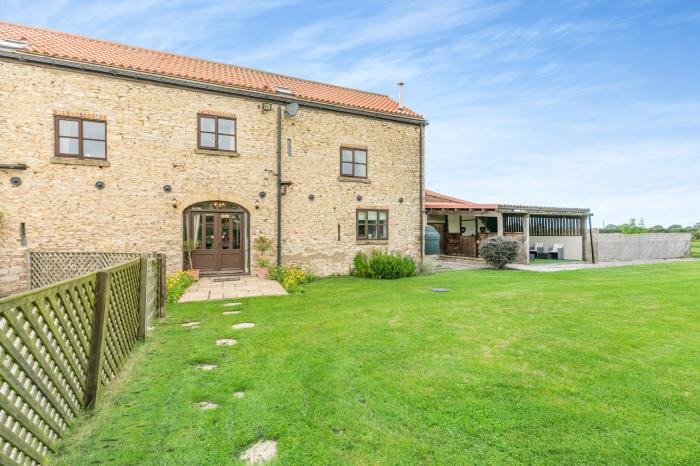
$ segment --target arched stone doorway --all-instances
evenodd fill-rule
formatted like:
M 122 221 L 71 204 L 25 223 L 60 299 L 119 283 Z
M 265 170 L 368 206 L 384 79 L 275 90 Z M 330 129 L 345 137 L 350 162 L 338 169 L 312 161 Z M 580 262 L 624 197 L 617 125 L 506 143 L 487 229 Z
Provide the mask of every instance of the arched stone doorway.
M 197 241 L 197 247 L 192 253 L 192 266 L 203 274 L 234 273 L 249 273 L 249 214 L 247 210 L 236 204 L 224 201 L 208 201 L 194 204 L 185 209 L 183 215 L 183 233 L 184 239 Z M 184 257 L 184 263 L 189 264 L 189 257 Z

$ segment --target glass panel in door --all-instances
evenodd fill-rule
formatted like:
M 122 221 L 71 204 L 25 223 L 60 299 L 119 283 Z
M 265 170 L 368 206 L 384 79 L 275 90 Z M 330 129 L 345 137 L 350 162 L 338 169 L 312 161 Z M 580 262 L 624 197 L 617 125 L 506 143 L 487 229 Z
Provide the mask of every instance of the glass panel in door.
M 222 214 L 221 217 L 220 227 L 221 249 L 230 249 L 231 245 L 230 218 L 228 214 Z
M 214 220 L 215 218 L 213 214 L 205 214 L 205 239 L 204 243 L 205 245 L 205 249 L 214 249 Z
M 241 249 L 241 220 L 239 215 L 233 215 L 232 222 L 232 238 L 233 242 L 232 249 Z

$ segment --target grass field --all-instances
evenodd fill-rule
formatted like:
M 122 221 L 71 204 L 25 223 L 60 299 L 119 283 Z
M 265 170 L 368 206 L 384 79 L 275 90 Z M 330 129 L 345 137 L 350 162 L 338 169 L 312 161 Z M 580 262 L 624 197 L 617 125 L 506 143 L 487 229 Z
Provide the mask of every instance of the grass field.
M 700 258 L 700 241 L 692 241 L 691 244 L 691 256 Z
M 193 303 L 169 306 L 167 320 L 156 325 L 147 342 L 137 348 L 120 382 L 112 388 L 94 416 L 78 422 L 51 463 L 67 465 L 95 464 L 204 465 L 236 464 L 239 453 L 261 438 L 278 440 L 278 454 L 273 464 L 325 465 L 406 464 L 700 464 L 700 263 L 670 264 L 550 273 L 478 270 L 453 272 L 388 282 L 336 277 L 309 284 L 304 295 L 244 300 L 241 315 L 223 316 L 221 302 Z M 223 348 L 213 343 L 218 338 L 237 338 L 238 345 Z M 205 412 L 194 406 L 198 401 L 213 401 L 219 408 Z M 256 329 L 230 329 L 235 322 L 256 322 Z M 190 320 L 201 321 L 201 328 L 186 331 L 180 324 Z M 218 363 L 217 369 L 206 373 L 195 368 L 200 363 Z M 448 287 L 449 293 L 430 293 L 432 287 Z M 241 400 L 231 396 L 237 389 L 246 391 Z

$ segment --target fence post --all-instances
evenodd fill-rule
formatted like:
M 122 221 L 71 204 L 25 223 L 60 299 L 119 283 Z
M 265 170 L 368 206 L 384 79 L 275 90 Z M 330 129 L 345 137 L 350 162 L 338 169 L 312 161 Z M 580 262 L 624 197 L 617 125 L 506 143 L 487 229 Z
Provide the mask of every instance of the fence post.
M 90 349 L 87 376 L 85 398 L 85 406 L 89 408 L 94 406 L 98 398 L 100 389 L 100 382 L 104 357 L 104 349 L 106 334 L 106 326 L 108 317 L 111 282 L 111 273 L 101 271 L 97 273 L 97 283 L 95 295 L 95 311 L 92 329 L 92 339 L 90 345 Z
M 147 299 L 148 279 L 148 268 L 149 254 L 140 254 L 140 276 L 139 299 L 139 311 L 138 320 L 137 339 L 145 340 L 146 332 Z
M 159 254 L 160 261 L 159 262 L 159 267 L 160 283 L 159 290 L 160 294 L 159 305 L 159 317 L 165 317 L 166 303 L 166 295 L 167 297 L 166 288 L 166 254 Z

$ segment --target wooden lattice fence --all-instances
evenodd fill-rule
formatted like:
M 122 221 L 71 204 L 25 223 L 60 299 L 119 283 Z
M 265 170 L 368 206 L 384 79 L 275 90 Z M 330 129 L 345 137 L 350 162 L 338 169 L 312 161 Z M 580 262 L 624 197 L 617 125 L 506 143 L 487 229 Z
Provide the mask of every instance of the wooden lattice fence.
M 94 405 L 99 399 L 99 391 L 116 376 L 139 338 L 144 338 L 148 314 L 163 315 L 164 294 L 160 287 L 164 281 L 160 274 L 164 267 L 161 257 L 143 257 L 97 272 L 90 273 L 42 288 L 0 300 L 0 464 L 45 464 L 48 452 L 55 450 L 56 443 L 82 409 Z M 149 299 L 149 288 L 155 297 Z M 149 311 L 148 305 L 156 307 Z
M 95 272 L 122 263 L 140 256 L 136 253 L 83 252 L 29 251 L 29 289 L 34 289 L 46 286 L 91 272 Z

